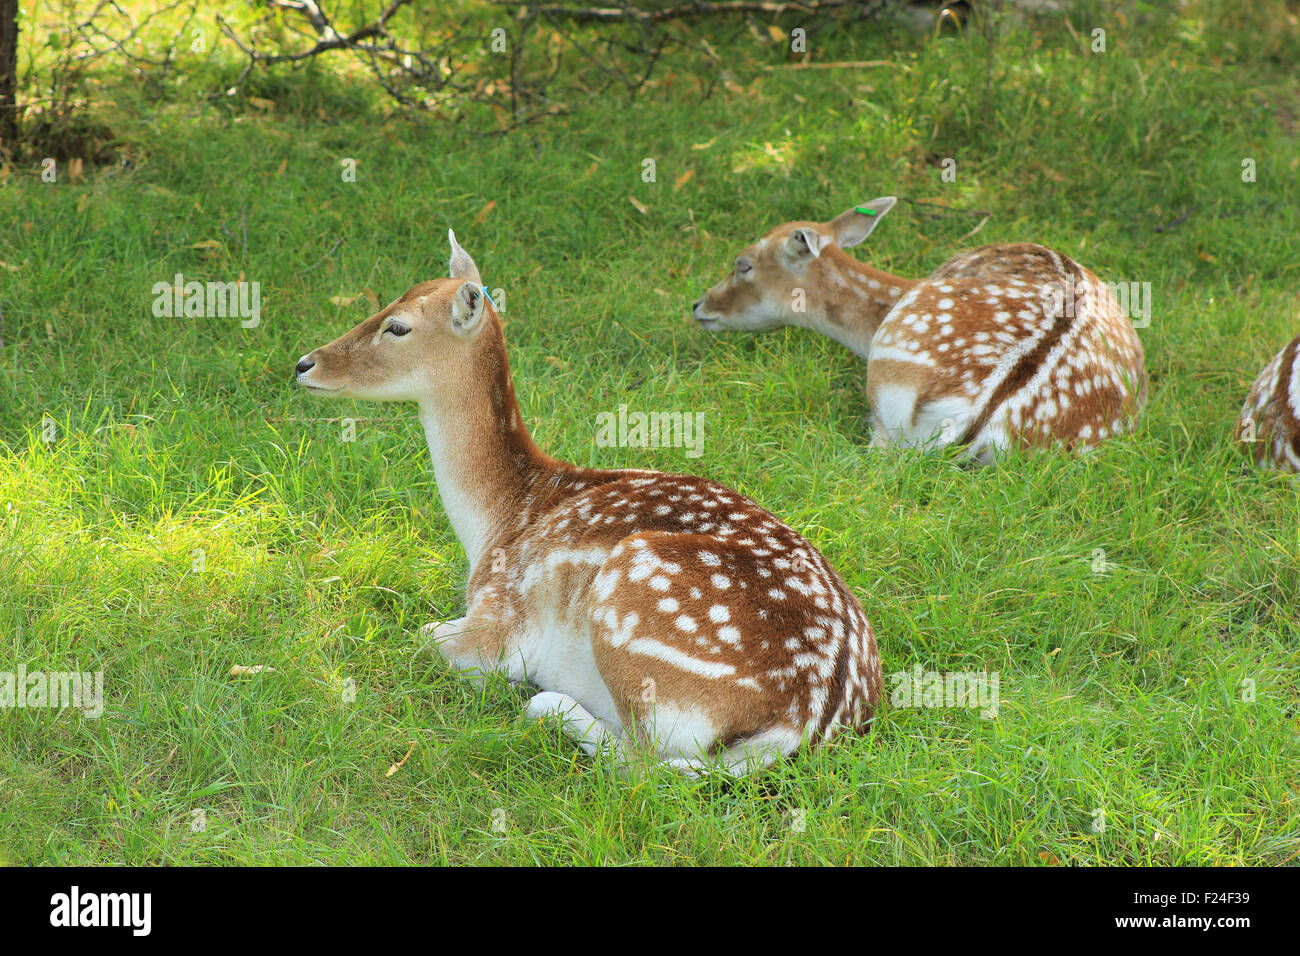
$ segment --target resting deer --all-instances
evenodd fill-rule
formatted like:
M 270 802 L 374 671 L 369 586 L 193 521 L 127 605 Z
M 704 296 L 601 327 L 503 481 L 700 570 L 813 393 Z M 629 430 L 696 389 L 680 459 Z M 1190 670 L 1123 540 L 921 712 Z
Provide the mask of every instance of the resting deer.
M 907 279 L 868 266 L 842 251 L 862 243 L 897 200 L 885 196 L 849 210 L 827 223 L 791 222 L 775 228 L 736 258 L 734 271 L 694 303 L 693 316 L 707 330 L 757 331 L 788 325 L 807 327 L 841 343 L 867 362 L 867 387 L 873 422 L 872 447 L 902 446 L 920 448 L 962 445 L 969 456 L 986 464 L 996 451 L 1014 446 L 1059 444 L 1083 449 L 1129 429 L 1147 394 L 1142 345 L 1108 286 L 1069 257 L 1035 244 L 988 245 L 956 255 L 924 280 Z
M 645 751 L 691 774 L 716 768 L 739 773 L 869 723 L 881 694 L 882 676 L 873 631 L 857 599 L 817 550 L 750 499 L 707 479 L 642 470 L 594 470 L 557 461 L 535 447 L 516 403 L 501 325 L 472 260 L 451 235 L 451 278 L 423 283 L 334 341 L 305 355 L 296 366 L 297 382 L 317 395 L 418 403 L 441 499 L 470 563 L 466 616 L 422 628 L 452 665 L 471 674 L 497 672 L 542 688 L 526 708 L 528 717 L 560 716 L 564 731 L 592 755 L 608 747 L 622 764 Z
M 1236 429 L 1236 438 L 1256 463 L 1264 467 L 1286 472 L 1300 473 L 1300 336 L 1297 336 L 1268 363 L 1254 382 L 1243 407 Z

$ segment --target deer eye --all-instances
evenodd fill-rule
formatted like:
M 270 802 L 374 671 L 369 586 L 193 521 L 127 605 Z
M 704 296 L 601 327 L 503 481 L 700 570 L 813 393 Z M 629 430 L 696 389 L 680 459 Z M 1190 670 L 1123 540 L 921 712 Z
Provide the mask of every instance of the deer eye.
M 399 322 L 392 322 L 385 331 L 397 337 L 404 336 L 410 332 L 410 327 Z

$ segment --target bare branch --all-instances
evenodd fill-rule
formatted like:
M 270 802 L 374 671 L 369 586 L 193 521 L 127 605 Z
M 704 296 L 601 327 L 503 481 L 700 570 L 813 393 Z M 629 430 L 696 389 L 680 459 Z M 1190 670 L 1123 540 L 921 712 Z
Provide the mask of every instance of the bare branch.
M 216 20 L 227 37 L 252 60 L 259 63 L 270 64 L 301 61 L 328 51 L 338 49 L 368 49 L 362 41 L 385 35 L 387 23 L 397 11 L 408 4 L 411 0 L 392 0 L 377 20 L 347 35 L 339 34 L 314 0 L 269 0 L 269 6 L 294 10 L 304 13 L 320 38 L 316 45 L 306 50 L 283 54 L 261 54 L 243 43 L 222 17 L 218 13 Z
M 801 2 L 767 2 L 763 0 L 724 0 L 717 2 L 695 1 L 675 7 L 646 10 L 634 6 L 610 7 L 577 7 L 562 5 L 549 5 L 532 8 L 535 14 L 586 22 L 622 22 L 659 23 L 688 17 L 748 13 L 780 14 L 791 11 L 809 13 L 863 5 L 861 0 L 805 0 Z M 497 6 L 518 7 L 518 0 L 491 0 Z

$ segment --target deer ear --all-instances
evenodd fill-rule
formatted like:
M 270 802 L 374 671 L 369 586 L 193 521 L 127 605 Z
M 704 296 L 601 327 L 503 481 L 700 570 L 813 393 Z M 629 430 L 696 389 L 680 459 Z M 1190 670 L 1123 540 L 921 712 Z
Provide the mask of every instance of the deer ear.
M 858 245 L 868 237 L 882 217 L 892 209 L 897 202 L 896 197 L 888 196 L 875 199 L 861 204 L 841 214 L 829 223 L 829 227 L 835 236 L 837 244 L 842 248 L 848 248 Z
M 468 337 L 474 334 L 482 323 L 486 310 L 486 294 L 477 280 L 473 279 L 463 283 L 457 291 L 452 303 L 451 318 L 451 330 L 462 337 Z
M 465 279 L 481 285 L 481 278 L 478 270 L 473 260 L 457 241 L 453 230 L 449 230 L 448 235 L 451 248 L 450 267 L 449 275 L 453 278 Z
M 832 238 L 811 227 L 802 227 L 794 229 L 786 242 L 786 249 L 793 257 L 800 258 L 807 256 L 815 258 L 832 242 Z

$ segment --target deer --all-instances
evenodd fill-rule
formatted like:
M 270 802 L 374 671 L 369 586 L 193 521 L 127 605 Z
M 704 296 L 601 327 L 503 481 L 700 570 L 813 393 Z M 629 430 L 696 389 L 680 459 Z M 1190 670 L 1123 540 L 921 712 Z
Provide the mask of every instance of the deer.
M 804 327 L 832 338 L 866 362 L 873 449 L 900 447 L 927 450 L 955 446 L 959 456 L 983 465 L 1010 448 L 1052 446 L 1084 450 L 1132 429 L 1148 390 L 1142 344 L 1109 286 L 1068 256 L 1032 243 L 991 244 L 958 253 L 922 280 L 906 278 L 869 266 L 843 251 L 863 243 L 898 200 L 889 195 L 853 207 L 828 222 L 795 221 L 779 225 L 740 253 L 731 272 L 693 303 L 692 316 L 705 331 L 762 331 L 784 326 Z
M 1235 439 L 1258 466 L 1271 470 L 1300 474 L 1300 334 L 1269 361 L 1254 381 L 1242 408 L 1234 434 Z
M 416 403 L 446 515 L 469 560 L 465 616 L 427 624 L 419 631 L 459 674 L 480 681 L 492 674 L 537 688 L 524 713 L 529 720 L 552 720 L 589 755 L 611 754 L 620 768 L 651 761 L 690 775 L 742 775 L 846 733 L 869 730 L 882 693 L 881 665 L 874 633 L 858 599 L 824 557 L 795 531 L 746 496 L 703 477 L 639 469 L 599 470 L 558 461 L 535 446 L 516 399 L 501 322 L 473 260 L 450 230 L 450 277 L 421 283 L 340 337 L 304 355 L 295 366 L 296 383 L 315 396 Z

